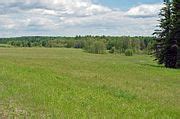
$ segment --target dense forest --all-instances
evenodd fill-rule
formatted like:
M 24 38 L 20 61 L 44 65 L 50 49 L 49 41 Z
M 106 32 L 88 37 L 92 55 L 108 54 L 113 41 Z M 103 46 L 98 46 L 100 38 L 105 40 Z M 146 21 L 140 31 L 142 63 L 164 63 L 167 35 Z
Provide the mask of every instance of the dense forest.
M 12 46 L 19 47 L 48 47 L 50 48 L 55 47 L 62 48 L 60 47 L 73 48 L 81 48 L 91 53 L 101 54 L 106 53 L 107 49 L 109 52 L 110 53 L 123 53 L 128 52 L 125 54 L 129 55 L 127 54 L 131 55 L 133 53 L 145 53 L 150 54 L 152 49 L 153 43 L 153 37 L 132 37 L 124 36 L 120 37 L 104 36 L 86 36 L 66 37 L 52 37 L 34 36 L 31 36 L 27 37 L 23 37 L 5 38 L 1 38 L 0 41 L 1 44 L 8 44 Z

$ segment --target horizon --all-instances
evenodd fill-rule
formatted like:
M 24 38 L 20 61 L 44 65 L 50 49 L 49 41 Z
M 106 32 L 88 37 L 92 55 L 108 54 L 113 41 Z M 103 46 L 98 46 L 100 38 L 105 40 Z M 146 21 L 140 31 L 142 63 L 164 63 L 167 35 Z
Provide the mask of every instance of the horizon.
M 43 35 L 45 36 L 41 35 L 38 35 L 40 36 L 36 35 L 27 36 L 29 35 L 25 36 L 16 36 L 4 37 L 0 37 L 0 39 L 1 39 L 5 38 L 3 39 L 10 38 L 15 38 L 28 37 L 56 37 L 54 38 L 63 37 L 68 38 L 68 37 L 72 38 L 79 37 L 90 37 L 88 36 L 93 37 L 104 37 L 102 36 L 107 37 L 133 37 L 131 38 L 136 37 L 155 37 L 153 36 L 130 36 L 126 35 L 128 36 L 123 35 L 119 36 L 121 35 L 83 35 L 69 36 L 55 36 L 51 35 L 53 36 L 49 35 Z

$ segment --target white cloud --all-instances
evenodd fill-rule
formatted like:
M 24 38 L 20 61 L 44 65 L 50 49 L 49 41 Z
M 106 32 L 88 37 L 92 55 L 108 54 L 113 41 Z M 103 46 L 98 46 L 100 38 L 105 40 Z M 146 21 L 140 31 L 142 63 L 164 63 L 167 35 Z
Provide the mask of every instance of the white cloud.
M 10 36 L 17 35 L 69 35 L 67 36 L 76 35 L 85 35 L 89 34 L 96 35 L 151 35 L 157 22 L 157 16 L 158 12 L 162 5 L 158 4 L 146 5 L 142 5 L 132 8 L 127 11 L 122 11 L 109 8 L 101 5 L 95 4 L 90 0 L 29 0 L 23 1 L 25 0 L 0 0 L 0 38 L 5 34 Z
M 139 16 L 145 17 L 148 16 L 146 17 L 151 16 L 156 16 L 158 11 L 162 8 L 163 5 L 161 4 L 154 4 L 146 5 L 147 4 L 138 6 L 131 8 L 129 11 L 128 10 L 126 14 L 130 16 L 138 17 Z
M 1 26 L 0 24 L 0 29 L 3 29 L 1 30 L 6 29 L 13 29 L 14 28 L 16 23 L 10 18 L 6 15 L 0 15 L 0 22 Z

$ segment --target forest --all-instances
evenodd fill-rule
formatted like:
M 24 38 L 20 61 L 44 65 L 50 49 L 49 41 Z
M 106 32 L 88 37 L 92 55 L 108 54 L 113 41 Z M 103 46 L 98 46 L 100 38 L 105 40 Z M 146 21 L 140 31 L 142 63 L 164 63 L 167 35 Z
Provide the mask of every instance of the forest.
M 129 51 L 133 53 L 140 54 L 144 53 L 145 54 L 151 54 L 153 49 L 154 38 L 152 37 L 134 37 L 124 36 L 120 37 L 106 36 L 86 36 L 66 37 L 52 37 L 34 36 L 25 37 L 5 38 L 0 38 L 0 43 L 3 44 L 8 44 L 15 47 L 40 47 L 59 48 L 64 48 L 62 47 L 69 48 L 79 48 L 83 49 L 88 52 L 98 54 L 102 54 L 107 52 L 108 50 L 109 52 L 110 53 L 124 53 L 127 51 Z

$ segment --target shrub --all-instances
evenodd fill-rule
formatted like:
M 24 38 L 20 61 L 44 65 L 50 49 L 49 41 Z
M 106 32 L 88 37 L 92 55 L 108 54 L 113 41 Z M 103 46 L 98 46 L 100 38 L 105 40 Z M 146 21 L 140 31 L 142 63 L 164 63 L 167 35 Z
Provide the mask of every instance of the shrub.
M 66 46 L 64 47 L 69 48 L 73 48 L 74 46 L 74 41 L 73 40 L 69 40 L 66 42 Z
M 41 44 L 43 47 L 47 47 L 48 46 L 48 42 L 44 40 L 41 42 Z
M 84 42 L 83 40 L 75 40 L 74 44 L 74 48 L 83 48 L 85 43 Z
M 104 42 L 102 41 L 90 41 L 92 42 L 87 42 L 85 45 L 85 50 L 90 53 L 99 54 L 104 54 L 106 51 L 106 46 Z
M 128 56 L 132 56 L 133 54 L 133 50 L 132 49 L 128 49 L 125 51 L 125 55 Z
M 112 47 L 109 52 L 109 53 L 113 53 L 111 54 L 115 53 L 115 47 Z

